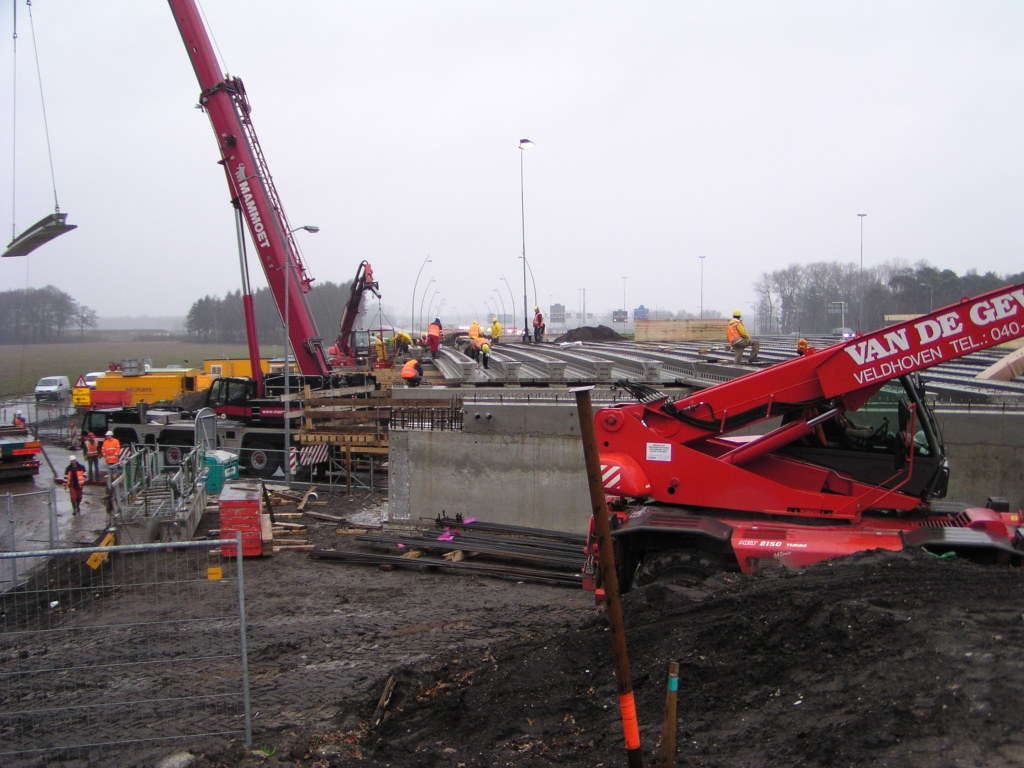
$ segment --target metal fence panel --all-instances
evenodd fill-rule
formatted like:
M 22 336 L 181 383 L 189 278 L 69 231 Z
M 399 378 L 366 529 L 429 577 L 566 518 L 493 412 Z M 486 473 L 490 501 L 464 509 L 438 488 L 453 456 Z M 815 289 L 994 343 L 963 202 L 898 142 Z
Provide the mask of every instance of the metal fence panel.
M 54 757 L 92 759 L 103 756 L 130 757 L 132 763 L 145 765 L 147 749 L 159 755 L 186 738 L 191 747 L 206 738 L 242 738 L 251 745 L 246 649 L 242 558 L 222 558 L 221 545 L 237 545 L 231 540 L 0 554 L 0 560 L 13 560 L 30 576 L 23 587 L 0 596 L 0 766 L 38 765 L 40 759 Z

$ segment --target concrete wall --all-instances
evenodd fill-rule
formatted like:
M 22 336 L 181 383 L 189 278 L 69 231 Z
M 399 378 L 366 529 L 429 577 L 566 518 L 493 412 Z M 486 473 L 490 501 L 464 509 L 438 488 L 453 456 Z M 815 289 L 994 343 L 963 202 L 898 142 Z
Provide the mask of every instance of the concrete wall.
M 573 405 L 538 405 L 466 404 L 463 432 L 390 431 L 389 515 L 392 521 L 419 523 L 419 517 L 432 518 L 443 511 L 450 517 L 458 513 L 488 521 L 583 533 L 589 524 L 589 499 L 577 412 Z M 947 499 L 983 505 L 988 496 L 1005 496 L 1014 510 L 1024 508 L 1024 414 L 984 414 L 953 411 L 937 413 L 952 470 Z

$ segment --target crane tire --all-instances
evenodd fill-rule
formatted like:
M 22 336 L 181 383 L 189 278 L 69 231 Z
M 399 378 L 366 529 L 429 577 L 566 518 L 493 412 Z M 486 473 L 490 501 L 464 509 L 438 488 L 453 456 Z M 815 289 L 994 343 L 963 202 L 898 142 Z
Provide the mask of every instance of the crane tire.
M 634 582 L 636 586 L 644 586 L 658 581 L 685 584 L 700 584 L 713 575 L 724 572 L 727 568 L 723 560 L 713 554 L 694 549 L 674 549 L 653 553 L 646 558 L 637 573 Z
M 272 446 L 264 443 L 256 443 L 242 450 L 242 461 L 247 470 L 249 475 L 265 479 L 273 476 L 281 465 L 281 461 L 276 455 Z

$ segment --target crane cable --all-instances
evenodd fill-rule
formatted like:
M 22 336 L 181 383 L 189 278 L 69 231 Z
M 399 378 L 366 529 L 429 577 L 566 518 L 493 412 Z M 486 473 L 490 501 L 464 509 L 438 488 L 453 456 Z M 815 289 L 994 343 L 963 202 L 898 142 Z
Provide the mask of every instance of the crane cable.
M 34 55 L 36 65 L 39 90 L 49 162 L 52 187 L 55 205 L 55 212 L 59 213 L 60 211 L 57 194 L 53 161 L 44 99 L 38 55 L 38 51 L 34 29 L 34 24 L 32 12 L 32 0 L 26 0 L 26 4 L 28 8 Z

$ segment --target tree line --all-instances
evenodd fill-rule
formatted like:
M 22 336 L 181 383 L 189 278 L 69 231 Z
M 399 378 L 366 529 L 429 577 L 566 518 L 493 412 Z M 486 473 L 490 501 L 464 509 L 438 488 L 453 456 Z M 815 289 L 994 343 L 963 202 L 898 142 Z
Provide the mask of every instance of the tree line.
M 856 263 L 819 262 L 805 265 L 793 264 L 782 269 L 762 273 L 754 284 L 756 299 L 754 307 L 759 332 L 767 334 L 805 334 L 826 333 L 843 325 L 865 333 L 883 326 L 886 315 L 921 314 L 958 301 L 965 296 L 973 296 L 1010 284 L 1024 282 L 1024 272 L 1002 276 L 992 271 L 981 274 L 973 268 L 962 275 L 948 269 L 939 269 L 923 261 L 910 265 L 899 259 L 861 270 Z M 845 313 L 830 313 L 829 309 L 840 310 L 839 302 L 845 303 Z
M 67 294 L 51 285 L 41 288 L 16 289 L 0 292 L 0 344 L 44 343 L 62 340 L 67 331 L 77 328 L 81 336 L 85 329 L 96 327 L 97 315 L 95 310 L 80 304 Z
M 247 340 L 241 290 L 227 293 L 224 297 L 206 296 L 194 302 L 188 312 L 185 325 L 186 332 L 200 342 L 243 343 Z M 337 336 L 342 314 L 351 293 L 351 280 L 337 285 L 329 281 L 314 285 L 306 296 L 307 304 L 327 348 Z M 254 292 L 253 301 L 258 337 L 263 344 L 284 345 L 284 327 L 270 288 L 264 287 Z M 364 295 L 363 308 L 365 312 L 366 299 Z

